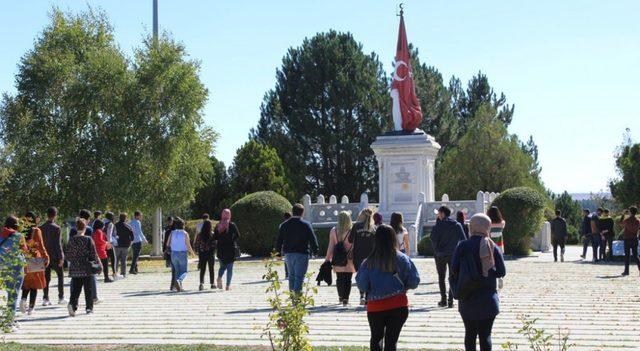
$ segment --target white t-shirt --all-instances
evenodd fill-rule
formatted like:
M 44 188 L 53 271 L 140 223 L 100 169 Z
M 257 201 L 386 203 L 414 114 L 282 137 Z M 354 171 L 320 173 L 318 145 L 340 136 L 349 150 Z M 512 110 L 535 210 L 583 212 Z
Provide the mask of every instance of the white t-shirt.
M 402 251 L 406 250 L 405 246 L 404 237 L 406 235 L 408 235 L 408 233 L 407 229 L 403 227 L 403 231 L 401 233 L 397 233 L 396 236 L 397 241 L 398 245 L 398 250 Z

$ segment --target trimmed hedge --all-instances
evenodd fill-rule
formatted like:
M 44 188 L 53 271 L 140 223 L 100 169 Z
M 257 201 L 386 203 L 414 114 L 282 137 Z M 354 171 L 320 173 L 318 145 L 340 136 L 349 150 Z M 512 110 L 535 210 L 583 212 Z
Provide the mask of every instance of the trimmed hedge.
M 318 255 L 322 257 L 326 256 L 326 252 L 328 247 L 329 241 L 329 236 L 331 228 L 314 228 L 314 231 L 318 240 L 319 246 L 319 250 Z
M 434 254 L 431 240 L 429 235 L 425 234 L 421 240 L 419 241 L 417 249 L 418 250 L 418 254 L 422 256 L 433 256 Z
M 291 203 L 284 197 L 272 191 L 264 191 L 250 194 L 244 197 L 233 204 L 230 209 L 233 216 L 233 220 L 236 224 L 240 233 L 239 245 L 242 252 L 254 256 L 269 256 L 273 249 L 277 238 L 279 225 L 283 222 L 283 214 L 291 210 Z
M 540 228 L 544 220 L 544 210 L 546 206 L 545 197 L 537 191 L 528 187 L 517 187 L 508 189 L 500 194 L 494 201 L 492 205 L 499 208 L 504 218 L 506 225 L 503 233 L 504 237 L 505 253 L 512 255 L 529 255 L 531 240 Z

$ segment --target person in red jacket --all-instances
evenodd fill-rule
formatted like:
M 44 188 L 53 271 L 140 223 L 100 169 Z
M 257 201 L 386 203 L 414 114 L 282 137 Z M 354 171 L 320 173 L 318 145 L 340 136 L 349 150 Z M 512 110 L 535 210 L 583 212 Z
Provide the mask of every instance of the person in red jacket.
M 96 247 L 97 255 L 101 262 L 103 267 L 104 278 L 104 282 L 107 283 L 114 281 L 109 278 L 108 268 L 109 268 L 108 262 L 107 247 L 107 240 L 106 235 L 103 230 L 104 226 L 104 222 L 100 219 L 96 219 L 93 224 L 93 231 L 92 238 L 94 242 Z
M 625 256 L 624 260 L 625 264 L 625 268 L 622 274 L 624 276 L 629 275 L 629 268 L 630 256 L 632 255 L 638 266 L 640 272 L 640 260 L 638 257 L 638 232 L 640 229 L 640 221 L 637 217 L 638 209 L 632 206 L 629 210 L 625 210 L 620 219 L 620 224 L 623 228 L 624 250 Z

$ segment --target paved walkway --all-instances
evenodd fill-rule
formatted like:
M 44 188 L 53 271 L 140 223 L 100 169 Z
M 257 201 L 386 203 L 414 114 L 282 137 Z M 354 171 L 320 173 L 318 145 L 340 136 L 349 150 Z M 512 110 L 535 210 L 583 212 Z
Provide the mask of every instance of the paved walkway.
M 190 273 L 185 286 L 191 290 L 178 294 L 168 292 L 168 272 L 142 273 L 111 284 L 99 284 L 99 295 L 106 301 L 95 307 L 95 315 L 87 316 L 81 313 L 75 318 L 67 317 L 66 306 L 39 307 L 33 316 L 19 316 L 22 327 L 18 333 L 6 336 L 7 341 L 53 344 L 178 344 L 209 343 L 222 345 L 267 344 L 260 336 L 269 312 L 264 293 L 266 284 L 260 280 L 264 270 L 260 262 L 238 262 L 234 274 L 234 289 L 228 293 L 215 290 L 197 291 L 197 273 Z M 508 340 L 522 344 L 520 350 L 526 349 L 523 337 L 516 332 L 520 326 L 516 316 L 523 314 L 539 319 L 538 326 L 556 333 L 559 327 L 571 329 L 571 341 L 577 345 L 571 350 L 640 350 L 640 279 L 635 268 L 630 277 L 620 277 L 621 264 L 593 264 L 580 261 L 577 248 L 570 248 L 566 263 L 553 263 L 551 255 L 547 254 L 507 262 L 508 274 L 501 294 L 502 310 L 494 325 L 494 344 L 498 350 L 500 344 Z M 401 335 L 400 348 L 461 349 L 464 330 L 457 309 L 443 309 L 435 307 L 439 298 L 433 259 L 416 259 L 423 281 L 418 290 L 410 294 L 411 310 L 408 322 Z M 344 308 L 338 306 L 335 287 L 322 286 L 316 299 L 317 306 L 308 318 L 314 345 L 368 345 L 369 332 L 365 311 L 355 306 Z M 321 261 L 314 261 L 311 268 L 316 270 Z M 351 301 L 356 305 L 357 289 Z

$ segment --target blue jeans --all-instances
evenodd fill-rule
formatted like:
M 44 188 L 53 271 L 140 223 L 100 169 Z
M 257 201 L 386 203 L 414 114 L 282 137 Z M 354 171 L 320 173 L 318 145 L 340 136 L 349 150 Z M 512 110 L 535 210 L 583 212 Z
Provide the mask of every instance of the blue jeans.
M 227 275 L 226 276 L 226 286 L 230 286 L 233 274 L 233 267 L 234 263 L 232 262 L 227 264 L 220 262 L 220 266 L 218 272 L 218 278 L 222 278 L 226 270 Z
M 308 267 L 309 259 L 309 255 L 300 253 L 285 253 L 285 263 L 287 267 L 289 274 L 289 291 L 300 293 L 302 291 L 302 287 Z
M 186 277 L 188 269 L 188 255 L 186 251 L 171 251 L 171 258 L 172 264 L 175 269 L 175 277 L 176 281 L 182 282 Z
M 9 314 L 8 316 L 10 321 L 13 322 L 18 305 L 18 294 L 20 290 L 21 292 L 24 276 L 24 270 L 22 266 L 19 266 L 11 271 L 12 277 L 6 282 L 7 296 L 7 305 L 9 310 Z

